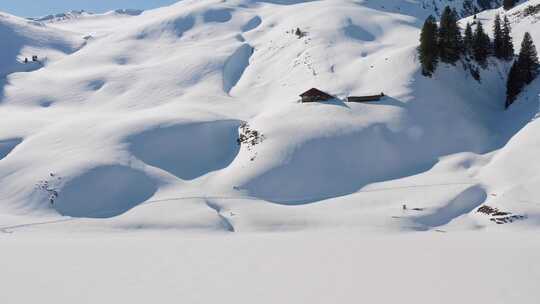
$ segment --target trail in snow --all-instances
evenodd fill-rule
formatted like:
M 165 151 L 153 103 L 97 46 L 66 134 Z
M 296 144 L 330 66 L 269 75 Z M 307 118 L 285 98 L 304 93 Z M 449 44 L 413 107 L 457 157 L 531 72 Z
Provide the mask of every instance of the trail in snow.
M 222 208 L 217 204 L 210 202 L 213 200 L 246 200 L 259 201 L 262 199 L 255 197 L 242 196 L 210 195 L 204 195 L 198 196 L 187 196 L 166 198 L 147 201 L 134 207 L 135 209 L 145 205 L 158 204 L 183 200 L 204 200 L 206 205 L 217 213 L 223 222 L 225 228 L 231 232 L 235 232 L 234 226 L 228 217 L 222 213 Z M 33 222 L 0 227 L 0 231 L 6 231 L 35 226 L 39 226 L 86 219 L 91 218 L 104 218 L 112 212 L 108 210 L 101 210 L 99 211 L 90 213 L 80 217 L 72 217 L 65 219 L 54 220 L 41 222 Z M 358 194 L 365 193 L 390 191 L 406 189 L 425 188 L 452 186 L 477 185 L 474 183 L 442 183 L 440 184 L 436 184 L 414 185 L 362 190 L 357 192 Z M 445 216 L 448 218 L 448 222 L 453 218 L 463 214 L 461 213 L 454 215 L 456 216 L 449 215 L 443 212 L 437 212 L 441 216 Z M 470 202 L 461 199 L 460 202 L 467 204 Z M 297 202 L 299 200 L 291 200 L 290 203 Z M 319 200 L 328 199 L 326 198 L 319 198 Z

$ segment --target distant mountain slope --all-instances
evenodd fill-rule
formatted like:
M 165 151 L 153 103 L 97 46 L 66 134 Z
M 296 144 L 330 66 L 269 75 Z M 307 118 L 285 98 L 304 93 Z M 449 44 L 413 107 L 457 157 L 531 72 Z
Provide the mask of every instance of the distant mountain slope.
M 0 61 L 0 77 L 3 78 L 7 75 L 14 72 L 29 71 L 37 69 L 50 60 L 56 60 L 74 52 L 83 46 L 84 40 L 78 35 L 67 31 L 51 29 L 38 22 L 31 21 L 6 14 L 0 13 L 0 39 L 2 42 Z M 24 64 L 24 58 L 30 59 L 34 55 L 38 56 L 40 60 L 40 64 L 34 63 Z
M 102 14 L 97 14 L 89 12 L 82 10 L 78 11 L 76 10 L 68 12 L 49 15 L 41 17 L 27 18 L 30 20 L 41 22 L 53 23 L 56 22 L 64 22 L 70 20 L 82 18 L 88 18 L 104 16 L 109 15 L 117 15 L 137 16 L 142 14 L 143 10 L 133 9 L 119 9 Z

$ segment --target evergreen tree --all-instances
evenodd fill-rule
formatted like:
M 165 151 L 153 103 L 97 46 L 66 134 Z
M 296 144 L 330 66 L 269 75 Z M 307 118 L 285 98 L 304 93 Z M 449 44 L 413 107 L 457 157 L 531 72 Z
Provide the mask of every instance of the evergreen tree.
M 433 16 L 429 16 L 426 20 L 422 29 L 420 38 L 419 57 L 422 67 L 422 75 L 431 77 L 437 66 L 439 57 L 438 58 L 438 53 L 439 53 L 437 40 L 438 28 L 436 20 Z
M 530 35 L 527 31 L 522 42 L 521 49 L 518 59 L 518 65 L 520 73 L 523 77 L 523 81 L 527 84 L 531 83 L 538 75 L 540 66 L 539 60 L 536 48 Z
M 503 2 L 503 6 L 505 10 L 508 10 L 514 7 L 516 0 L 504 0 Z
M 503 50 L 502 54 L 503 54 L 502 58 L 509 61 L 513 59 L 514 55 L 514 49 L 513 40 L 511 34 L 511 27 L 507 17 L 505 16 L 503 20 L 502 33 L 502 46 Z
M 489 36 L 484 32 L 482 23 L 477 21 L 477 25 L 473 40 L 473 57 L 480 65 L 484 66 L 486 65 L 486 61 L 490 53 L 491 46 L 491 42 Z
M 536 78 L 540 72 L 540 64 L 536 48 L 529 33 L 526 32 L 521 46 L 521 50 L 518 58 L 514 63 L 510 71 L 507 84 L 507 92 L 506 107 L 510 106 L 515 100 L 517 96 L 526 85 L 531 83 Z
M 504 59 L 505 57 L 505 50 L 504 39 L 503 34 L 504 36 L 503 29 L 501 23 L 501 19 L 499 14 L 496 14 L 493 29 L 493 38 L 494 36 L 493 45 L 493 52 L 495 57 L 499 59 Z
M 507 91 L 506 95 L 507 95 L 505 104 L 505 108 L 508 108 L 515 100 L 517 96 L 520 92 L 524 86 L 523 82 L 519 77 L 517 61 L 515 61 L 510 70 L 507 82 Z
M 451 9 L 447 6 L 444 10 L 441 16 L 440 26 L 439 31 L 439 49 L 441 61 L 453 64 L 458 61 L 462 52 L 462 41 L 461 32 L 457 23 L 458 21 L 458 15 L 456 11 Z
M 467 55 L 471 55 L 473 52 L 473 43 L 474 37 L 472 27 L 470 23 L 467 23 L 466 28 L 464 34 L 463 44 L 464 46 L 464 50 Z

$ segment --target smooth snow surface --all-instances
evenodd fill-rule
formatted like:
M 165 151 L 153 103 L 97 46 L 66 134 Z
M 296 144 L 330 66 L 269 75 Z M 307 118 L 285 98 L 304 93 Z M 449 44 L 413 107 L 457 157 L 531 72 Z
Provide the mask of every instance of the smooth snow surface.
M 530 84 L 508 111 L 504 110 L 506 77 L 511 64 L 491 59 L 476 82 L 463 64 L 441 64 L 432 79 L 421 76 L 416 51 L 421 26 L 429 14 L 437 15 L 446 3 L 458 8 L 464 1 L 384 0 L 184 0 L 168 7 L 147 11 L 118 10 L 104 14 L 77 12 L 31 20 L 0 13 L 0 239 L 3 254 L 0 266 L 1 299 L 8 303 L 38 302 L 72 303 L 120 302 L 145 303 L 152 301 L 198 303 L 222 302 L 253 303 L 390 303 L 399 301 L 421 303 L 537 303 L 540 295 L 537 289 L 540 215 L 540 147 L 539 134 L 540 79 Z M 506 13 L 512 23 L 514 41 L 518 47 L 526 30 L 540 46 L 539 15 L 523 16 L 527 5 L 540 5 L 540 0 L 529 0 L 506 12 L 497 8 L 476 14 L 490 30 L 495 13 Z M 321 103 L 300 103 L 298 95 L 314 86 L 337 97 Z M 345 97 L 383 93 L 385 97 L 377 103 L 348 103 Z M 484 204 L 497 209 L 500 215 L 477 212 Z M 37 54 L 39 61 L 25 64 L 23 59 Z
M 75 178 L 68 182 L 62 189 L 62 194 L 54 204 L 54 208 L 63 215 L 78 217 L 110 217 L 120 214 L 145 201 L 153 195 L 157 189 L 155 183 L 147 176 L 128 167 L 114 166 L 100 166 L 92 169 L 82 175 Z

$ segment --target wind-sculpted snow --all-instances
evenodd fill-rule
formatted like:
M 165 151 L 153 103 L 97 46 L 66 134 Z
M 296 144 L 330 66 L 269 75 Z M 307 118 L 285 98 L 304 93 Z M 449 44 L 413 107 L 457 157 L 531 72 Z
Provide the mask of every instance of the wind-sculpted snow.
M 14 148 L 22 142 L 22 139 L 18 138 L 14 138 L 16 139 L 12 139 L 0 140 L 0 160 L 4 159 Z
M 344 29 L 345 34 L 349 37 L 356 40 L 361 41 L 371 41 L 375 40 L 375 36 L 361 27 L 354 24 L 352 20 L 350 19 L 346 22 L 348 23 L 346 27 Z
M 244 72 L 249 65 L 250 59 L 254 51 L 253 47 L 246 43 L 239 47 L 227 60 L 224 67 L 223 72 L 223 88 L 228 94 L 240 80 Z
M 107 165 L 93 168 L 74 178 L 67 182 L 59 191 L 59 198 L 54 202 L 54 207 L 60 214 L 75 217 L 102 218 L 112 217 L 123 213 L 152 197 L 157 190 L 157 185 L 152 179 L 142 172 L 131 168 L 117 165 Z
M 164 170 L 182 179 L 191 180 L 213 171 L 227 167 L 234 159 L 239 151 L 239 147 L 236 141 L 238 137 L 238 127 L 241 123 L 237 121 L 218 121 L 212 122 L 192 123 L 154 128 L 132 136 L 127 139 L 130 144 L 130 151 L 137 157 L 146 163 Z
M 469 213 L 486 201 L 487 197 L 486 191 L 480 186 L 472 186 L 462 192 L 446 204 L 426 215 L 419 216 L 413 219 L 417 222 L 423 225 L 427 228 L 431 228 L 441 226 L 447 224 L 458 217 Z
M 87 86 L 89 90 L 97 91 L 101 89 L 105 84 L 106 83 L 105 80 L 99 79 L 95 80 L 93 80 L 89 82 Z
M 418 157 L 414 147 L 415 143 L 402 134 L 394 133 L 383 126 L 376 125 L 364 130 L 346 135 L 336 135 L 314 139 L 296 146 L 293 151 L 287 152 L 288 156 L 286 160 L 251 180 L 240 188 L 247 189 L 251 195 L 284 204 L 300 204 L 318 201 L 324 199 L 353 193 L 368 184 L 388 180 L 414 175 L 427 170 L 434 165 L 435 160 L 427 157 Z M 347 149 L 336 148 L 346 145 Z
M 241 30 L 244 32 L 247 32 L 256 29 L 262 22 L 262 21 L 261 17 L 257 16 L 251 18 L 246 24 L 242 26 Z
M 212 9 L 205 12 L 204 11 L 203 18 L 204 22 L 213 22 L 222 23 L 230 21 L 232 18 L 231 10 L 229 9 Z
M 160 23 L 154 24 L 143 29 L 142 32 L 138 33 L 136 37 L 138 39 L 155 39 L 172 34 L 177 38 L 181 38 L 184 34 L 186 32 L 193 28 L 195 24 L 195 17 L 191 16 L 180 17 Z

